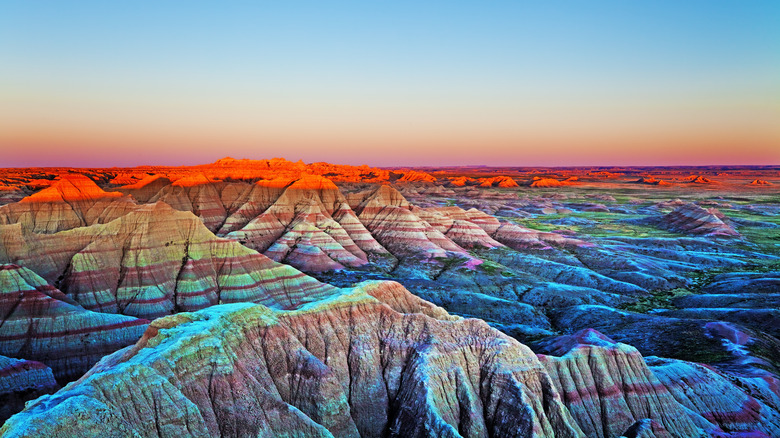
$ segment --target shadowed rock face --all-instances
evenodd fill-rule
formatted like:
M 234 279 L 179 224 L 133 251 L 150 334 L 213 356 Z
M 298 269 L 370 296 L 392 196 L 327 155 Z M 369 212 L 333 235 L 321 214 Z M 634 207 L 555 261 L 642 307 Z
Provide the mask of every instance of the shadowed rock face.
M 55 380 L 50 368 L 39 362 L 9 358 L 4 356 L 0 356 L 0 422 L 4 421 L 12 415 L 22 410 L 26 401 L 34 399 L 44 394 L 49 394 L 58 390 L 59 386 Z
M 575 334 L 547 341 L 541 349 L 559 357 L 541 355 L 540 359 L 546 367 L 564 402 L 588 437 L 613 437 L 618 436 L 640 420 L 651 419 L 655 422 L 655 436 L 697 436 L 698 427 L 684 410 L 661 384 L 649 369 L 638 351 L 629 345 L 617 343 L 594 330 L 584 330 Z
M 705 429 L 710 433 L 717 436 L 719 432 L 727 432 L 737 436 L 765 436 L 769 437 L 780 436 L 780 398 L 766 380 L 754 378 L 738 378 L 728 377 L 709 366 L 677 360 L 648 357 L 647 361 L 653 373 L 679 403 L 717 427 L 713 429 Z
M 54 376 L 63 381 L 74 379 L 83 374 L 103 356 L 135 342 L 146 329 L 148 321 L 127 316 L 99 313 L 86 310 L 30 270 L 16 265 L 0 265 L 0 335 L 0 354 L 12 357 L 19 357 L 43 362 L 54 370 Z

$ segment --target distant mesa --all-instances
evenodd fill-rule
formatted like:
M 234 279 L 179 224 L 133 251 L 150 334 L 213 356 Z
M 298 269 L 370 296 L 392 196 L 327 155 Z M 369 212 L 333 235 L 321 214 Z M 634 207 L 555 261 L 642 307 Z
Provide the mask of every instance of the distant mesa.
M 515 180 L 509 177 L 505 176 L 498 176 L 496 177 L 488 178 L 484 178 L 480 179 L 480 187 L 490 187 L 511 188 L 519 186 Z
M 591 171 L 586 174 L 589 176 L 599 178 L 604 178 L 611 179 L 618 178 L 623 175 L 625 174 L 623 173 L 615 173 L 607 171 Z
M 462 187 L 468 185 L 475 185 L 479 183 L 476 179 L 464 176 L 460 176 L 462 177 L 456 177 L 450 178 L 450 184 L 453 186 L 458 187 Z
M 340 165 L 321 162 L 306 164 L 301 161 L 291 162 L 281 158 L 275 158 L 268 160 L 234 159 L 228 157 L 218 160 L 214 163 L 191 167 L 192 171 L 199 171 L 209 178 L 230 181 L 256 181 L 260 179 L 270 180 L 278 178 L 299 179 L 303 174 L 320 175 L 339 182 L 379 182 L 391 180 L 391 171 L 384 169 L 375 168 L 364 165 L 358 166 Z M 403 177 L 403 174 L 397 174 L 393 172 L 396 179 Z
M 640 184 L 652 185 L 667 186 L 672 184 L 668 182 L 667 181 L 650 176 L 645 176 L 647 177 L 642 177 L 638 180 L 634 182 Z
M 535 179 L 531 182 L 530 187 L 537 188 L 549 188 L 565 186 L 577 183 L 578 179 L 577 177 L 570 177 L 563 181 L 552 178 L 541 178 Z
M 692 175 L 682 179 L 683 182 L 691 183 L 696 184 L 718 184 L 718 182 L 707 178 L 701 175 Z
M 397 180 L 399 182 L 423 182 L 434 183 L 438 180 L 436 177 L 425 172 L 410 170 L 412 171 L 405 172 L 402 177 Z

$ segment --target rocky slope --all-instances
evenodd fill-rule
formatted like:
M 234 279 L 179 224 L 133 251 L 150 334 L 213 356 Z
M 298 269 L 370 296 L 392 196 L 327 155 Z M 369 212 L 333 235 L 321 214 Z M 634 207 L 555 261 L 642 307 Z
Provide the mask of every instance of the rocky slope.
M 23 199 L 16 203 L 8 204 L 0 207 L 0 224 L 19 224 L 26 230 L 42 233 L 52 233 L 63 230 L 110 221 L 127 213 L 136 207 L 132 199 L 117 192 L 105 192 L 87 177 L 79 174 L 66 174 L 51 186 Z
M 35 399 L 42 395 L 56 392 L 59 388 L 50 368 L 39 362 L 27 360 L 22 360 L 0 356 L 0 422 L 4 421 L 12 415 L 22 410 L 25 402 Z
M 222 305 L 194 313 L 183 313 L 154 321 L 139 343 L 107 357 L 83 378 L 52 396 L 43 397 L 9 420 L 0 431 L 4 436 L 109 436 L 118 434 L 148 436 L 256 436 L 260 435 L 313 436 L 451 436 L 520 436 L 527 437 L 644 436 L 651 437 L 717 435 L 727 422 L 707 419 L 655 376 L 634 348 L 615 343 L 595 332 L 585 332 L 550 343 L 551 356 L 536 357 L 528 348 L 477 320 L 461 320 L 411 295 L 395 282 L 366 283 L 321 301 L 284 311 L 251 304 Z M 757 418 L 760 430 L 772 431 L 776 408 L 762 403 Z M 723 382 L 727 391 L 741 391 Z
M 264 253 L 275 260 L 282 261 L 311 272 L 362 266 L 368 263 L 367 253 L 388 253 L 385 249 L 375 240 L 358 219 L 339 190 L 330 180 L 316 176 L 306 176 L 290 183 L 266 209 L 241 206 L 240 213 L 233 214 L 225 224 L 236 230 L 227 233 L 226 237 L 241 241 L 245 245 Z M 240 220 L 236 220 L 236 215 L 250 216 L 261 211 L 239 228 Z
M 685 203 L 663 217 L 660 222 L 663 227 L 671 230 L 688 234 L 718 237 L 730 237 L 739 236 L 739 233 L 732 227 L 723 221 L 723 215 L 714 208 L 709 209 L 705 209 L 693 203 Z
M 21 358 L 42 362 L 54 372 L 54 376 L 62 382 L 77 378 L 85 372 L 103 356 L 135 342 L 146 329 L 148 321 L 127 316 L 99 313 L 86 310 L 33 272 L 17 265 L 0 265 L 0 355 Z
M 283 308 L 316 298 L 334 288 L 319 282 L 286 265 L 278 264 L 264 256 L 231 240 L 217 238 L 192 214 L 174 210 L 164 202 L 145 205 L 107 224 L 75 229 L 46 236 L 19 232 L 17 228 L 0 229 L 0 237 L 13 243 L 4 246 L 5 254 L 0 253 L 0 261 L 20 264 L 42 274 L 48 280 L 56 283 L 67 296 L 88 310 L 129 315 L 149 319 L 179 311 L 195 310 L 219 303 L 256 301 Z

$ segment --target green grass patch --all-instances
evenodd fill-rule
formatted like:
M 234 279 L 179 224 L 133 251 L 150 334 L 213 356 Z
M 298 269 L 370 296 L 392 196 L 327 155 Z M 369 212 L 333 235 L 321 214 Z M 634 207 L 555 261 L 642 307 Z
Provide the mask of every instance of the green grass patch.
M 676 288 L 665 291 L 652 291 L 650 297 L 644 297 L 633 303 L 627 303 L 617 307 L 620 309 L 640 313 L 646 313 L 654 309 L 676 309 L 677 307 L 673 305 L 673 300 L 679 297 L 686 296 L 694 293 L 688 288 Z

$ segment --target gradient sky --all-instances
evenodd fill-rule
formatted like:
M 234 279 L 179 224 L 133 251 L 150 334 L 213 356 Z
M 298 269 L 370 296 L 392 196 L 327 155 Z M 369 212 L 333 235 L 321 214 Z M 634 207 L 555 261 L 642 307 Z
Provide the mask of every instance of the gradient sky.
M 0 1 L 0 166 L 125 166 L 145 164 L 199 164 L 227 156 L 380 165 L 444 165 L 471 164 L 535 166 L 608 165 L 780 164 L 780 1 L 478 1 L 376 2 L 258 1 L 234 2 Z

